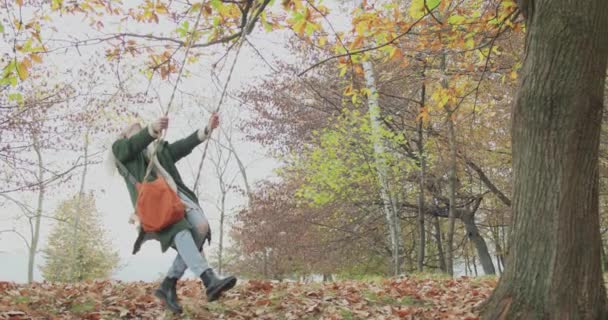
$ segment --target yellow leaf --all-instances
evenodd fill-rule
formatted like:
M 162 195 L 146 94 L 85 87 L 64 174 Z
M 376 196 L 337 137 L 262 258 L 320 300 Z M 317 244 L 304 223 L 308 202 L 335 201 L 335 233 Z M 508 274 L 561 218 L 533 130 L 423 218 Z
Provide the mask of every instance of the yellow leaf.
M 167 14 L 168 12 L 168 11 L 165 5 L 161 3 L 160 3 L 156 5 L 156 12 L 160 14 Z
M 347 86 L 343 92 L 344 95 L 349 96 L 353 94 L 353 89 L 352 85 L 348 85 L 350 86 Z
M 367 26 L 367 22 L 365 21 L 360 21 L 356 26 L 356 31 L 360 36 L 364 35 L 366 30 L 368 29 Z
M 27 67 L 22 63 L 18 63 L 17 68 L 17 72 L 20 79 L 20 80 L 24 80 L 28 77 L 29 73 Z
M 302 36 L 304 32 L 306 27 L 306 23 L 308 23 L 304 20 L 297 22 L 293 27 L 294 31 L 300 35 L 301 36 Z
M 517 75 L 518 76 L 516 71 L 511 71 L 510 76 L 512 80 L 517 79 Z
M 325 44 L 327 43 L 327 38 L 325 37 L 320 37 L 318 40 L 318 45 L 322 47 L 326 45 Z
M 418 19 L 424 16 L 425 12 L 424 0 L 413 0 L 408 11 L 411 17 L 415 19 Z
M 416 121 L 422 120 L 422 122 L 426 124 L 427 123 L 429 122 L 429 114 L 427 108 L 423 108 L 425 107 L 421 108 L 420 107 L 420 112 L 416 118 Z
M 23 0 L 16 0 L 16 2 L 19 6 L 20 7 L 24 6 L 23 5 Z

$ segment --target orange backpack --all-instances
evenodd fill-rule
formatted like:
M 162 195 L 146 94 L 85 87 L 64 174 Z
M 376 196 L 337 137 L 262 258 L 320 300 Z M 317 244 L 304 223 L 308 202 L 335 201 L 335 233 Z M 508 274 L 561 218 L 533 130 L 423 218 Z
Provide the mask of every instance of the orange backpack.
M 162 176 L 158 176 L 155 181 L 147 182 L 138 182 L 135 178 L 126 168 L 123 164 L 117 161 L 123 175 L 127 177 L 131 183 L 135 185 L 138 195 L 136 205 L 136 213 L 145 232 L 155 232 L 160 231 L 184 218 L 185 214 L 185 208 L 183 203 L 177 194 Z

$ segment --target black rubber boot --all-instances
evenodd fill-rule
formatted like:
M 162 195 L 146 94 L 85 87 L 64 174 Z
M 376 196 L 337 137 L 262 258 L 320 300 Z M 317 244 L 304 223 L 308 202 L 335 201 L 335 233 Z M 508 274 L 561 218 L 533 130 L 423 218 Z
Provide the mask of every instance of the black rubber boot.
M 237 281 L 237 279 L 233 276 L 229 276 L 225 278 L 218 278 L 212 269 L 208 269 L 200 275 L 200 279 L 201 278 L 206 289 L 207 300 L 210 302 L 216 300 L 220 297 L 222 293 L 234 287 Z
M 183 309 L 178 303 L 177 301 L 176 284 L 178 279 L 166 277 L 163 281 L 160 286 L 155 292 L 155 296 L 162 300 L 164 302 L 168 309 L 177 314 L 182 313 Z

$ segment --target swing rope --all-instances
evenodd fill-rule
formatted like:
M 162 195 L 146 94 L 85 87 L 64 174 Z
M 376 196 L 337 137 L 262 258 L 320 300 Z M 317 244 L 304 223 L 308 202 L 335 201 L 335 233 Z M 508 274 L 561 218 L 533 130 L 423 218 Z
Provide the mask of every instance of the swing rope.
M 238 57 L 242 47 L 247 32 L 251 27 L 251 21 L 243 27 L 236 46 L 236 53 L 221 93 L 220 99 L 213 113 L 219 112 L 226 95 L 227 89 L 237 62 Z M 201 7 L 195 23 L 193 29 L 190 40 L 187 45 L 183 60 L 167 107 L 163 114 L 166 117 L 170 111 L 181 76 L 182 76 L 184 67 L 187 61 L 188 55 L 194 41 L 194 33 L 197 29 L 203 12 L 203 7 Z M 166 134 L 166 130 L 163 130 L 160 137 L 156 143 L 149 161 L 143 181 L 145 182 L 152 170 L 154 161 L 158 151 L 159 146 L 164 140 Z M 194 183 L 193 192 L 196 192 L 202 169 L 203 164 L 206 157 L 210 138 L 212 131 L 209 131 L 209 136 L 206 140 L 205 145 L 195 181 Z
M 219 112 L 226 94 L 228 85 L 229 85 L 233 72 L 235 68 L 238 57 L 244 41 L 246 39 L 244 35 L 241 35 L 236 46 L 237 46 L 234 58 L 225 83 L 224 84 L 220 98 L 217 106 L 214 111 L 214 113 Z M 193 192 L 196 193 L 204 161 L 206 157 L 208 149 L 210 137 L 212 131 L 210 131 L 205 143 L 205 145 L 200 163 L 198 169 L 196 178 L 194 184 L 193 188 Z
M 201 7 L 188 42 L 176 81 L 173 87 L 172 93 L 166 109 L 163 113 L 163 116 L 167 116 L 172 106 L 176 91 L 183 73 L 184 67 L 187 61 L 188 55 L 194 41 L 194 35 L 197 29 L 203 12 L 203 8 Z M 159 146 L 161 145 L 164 140 L 166 134 L 166 130 L 162 130 L 161 135 L 156 143 L 149 161 L 144 178 L 143 178 L 142 182 L 146 181 L 152 171 L 154 160 L 157 154 Z

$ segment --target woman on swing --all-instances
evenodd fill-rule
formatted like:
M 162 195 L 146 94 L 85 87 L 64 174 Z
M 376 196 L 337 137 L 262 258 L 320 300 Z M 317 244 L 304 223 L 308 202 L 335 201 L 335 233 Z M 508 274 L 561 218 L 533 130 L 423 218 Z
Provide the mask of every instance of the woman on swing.
M 185 212 L 184 218 L 158 232 L 144 232 L 141 228 L 134 246 L 133 255 L 139 250 L 143 242 L 150 239 L 155 239 L 160 241 L 163 253 L 170 247 L 176 248 L 178 254 L 160 286 L 155 292 L 155 296 L 162 300 L 169 309 L 176 313 L 181 313 L 182 309 L 177 300 L 176 284 L 187 268 L 202 279 L 205 288 L 208 301 L 213 301 L 218 299 L 222 293 L 234 287 L 237 281 L 235 277 L 218 278 L 209 265 L 202 251 L 205 240 L 210 240 L 210 233 L 209 224 L 199 204 L 196 195 L 184 183 L 176 167 L 176 162 L 191 153 L 193 149 L 208 138 L 212 130 L 219 126 L 219 116 L 213 112 L 206 127 L 196 131 L 186 138 L 170 143 L 162 141 L 159 145 L 155 156 L 152 160 L 152 170 L 149 178 L 163 177 L 172 189 L 176 191 L 184 206 Z M 112 152 L 122 175 L 125 179 L 130 196 L 135 207 L 137 200 L 137 190 L 132 178 L 140 182 L 144 179 L 148 165 L 156 143 L 151 143 L 161 136 L 162 131 L 168 129 L 168 117 L 162 117 L 144 129 L 137 123 L 128 127 L 112 145 Z

